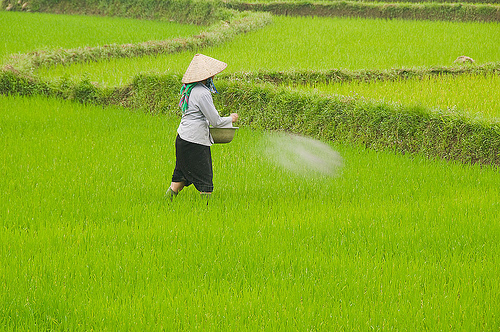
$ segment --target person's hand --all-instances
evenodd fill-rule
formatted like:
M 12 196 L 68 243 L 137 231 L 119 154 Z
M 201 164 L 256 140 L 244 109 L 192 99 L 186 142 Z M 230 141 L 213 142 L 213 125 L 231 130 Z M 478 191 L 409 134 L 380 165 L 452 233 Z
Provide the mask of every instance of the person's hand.
M 237 122 L 239 117 L 237 113 L 231 113 L 230 115 L 232 119 L 233 124 L 235 122 Z

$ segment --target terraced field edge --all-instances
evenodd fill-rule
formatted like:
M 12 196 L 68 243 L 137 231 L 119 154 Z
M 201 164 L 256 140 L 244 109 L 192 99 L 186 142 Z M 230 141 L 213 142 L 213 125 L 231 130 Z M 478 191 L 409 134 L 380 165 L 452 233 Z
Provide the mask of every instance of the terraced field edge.
M 90 47 L 71 49 L 58 49 L 50 51 L 35 51 L 23 54 L 13 54 L 3 69 L 15 72 L 32 72 L 42 66 L 67 65 L 73 63 L 99 61 L 112 58 L 127 58 L 158 54 L 167 54 L 185 51 L 194 50 L 205 47 L 221 44 L 235 37 L 236 35 L 264 27 L 272 22 L 271 14 L 264 13 L 238 12 L 228 21 L 220 21 L 212 25 L 199 34 L 191 37 L 174 39 L 159 41 L 147 41 L 142 43 L 132 44 L 114 44 L 97 47 Z
M 487 22 L 496 21 L 500 21 L 500 6 L 489 4 L 438 3 L 390 3 L 343 1 L 321 2 L 295 1 L 265 2 L 244 3 L 245 2 L 230 1 L 225 4 L 229 8 L 239 10 L 247 10 L 263 12 L 270 12 L 276 15 L 301 16 L 357 17 L 364 18 L 400 19 L 413 20 L 432 20 L 455 21 L 482 21 Z
M 210 25 L 215 23 L 220 20 L 227 20 L 231 18 L 232 12 L 223 6 L 220 1 L 182 0 L 171 0 L 167 1 L 149 0 L 46 0 L 14 1 L 0 0 L 0 10 L 42 12 L 87 15 L 112 16 L 117 16 L 130 18 L 175 21 L 181 23 L 204 25 Z
M 286 131 L 318 138 L 362 145 L 375 150 L 386 149 L 405 154 L 419 153 L 431 158 L 440 158 L 474 164 L 500 165 L 500 124 L 475 121 L 462 117 L 423 107 L 411 107 L 342 96 L 323 96 L 311 93 L 307 94 L 268 84 L 257 84 L 221 79 L 218 83 L 219 94 L 214 98 L 222 113 L 236 109 L 241 116 L 241 125 L 268 130 Z M 65 79 L 52 82 L 44 82 L 33 77 L 17 75 L 8 71 L 3 71 L 0 75 L 0 93 L 22 95 L 43 95 L 99 105 L 118 105 L 140 110 L 153 114 L 180 114 L 177 106 L 180 77 L 173 75 L 138 75 L 131 85 L 118 88 L 101 87 L 85 79 L 79 82 L 71 82 Z

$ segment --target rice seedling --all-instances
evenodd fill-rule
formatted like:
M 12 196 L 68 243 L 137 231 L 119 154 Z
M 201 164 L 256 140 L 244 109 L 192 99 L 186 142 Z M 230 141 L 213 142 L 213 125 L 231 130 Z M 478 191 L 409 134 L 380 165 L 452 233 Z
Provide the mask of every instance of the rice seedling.
M 427 77 L 423 79 L 414 79 L 397 81 L 371 82 L 357 82 L 317 85 L 313 87 L 298 86 L 294 88 L 306 91 L 312 89 L 327 94 L 335 94 L 379 100 L 413 106 L 422 105 L 465 116 L 479 120 L 496 121 L 500 118 L 500 107 L 497 102 L 500 98 L 500 75 L 461 75 L 454 76 Z
M 468 55 L 480 63 L 500 61 L 497 41 L 500 36 L 500 29 L 497 23 L 471 23 L 387 20 L 335 18 L 319 18 L 275 17 L 271 26 L 236 37 L 233 41 L 219 46 L 203 49 L 203 53 L 228 62 L 227 72 L 270 70 L 322 70 L 335 68 L 358 69 L 372 68 L 377 69 L 439 65 L 453 65 L 453 61 L 460 55 Z M 45 77 L 54 78 L 66 75 L 75 76 L 89 75 L 90 79 L 109 85 L 125 82 L 138 73 L 143 72 L 169 72 L 182 74 L 182 68 L 186 67 L 192 56 L 192 51 L 165 56 L 146 57 L 135 59 L 118 59 L 92 64 L 80 64 L 39 71 Z
M 497 220 L 500 210 L 500 181 L 497 168 L 473 166 L 369 150 L 329 142 L 342 158 L 343 166 L 335 176 L 319 174 L 305 178 L 273 162 L 262 147 L 269 141 L 266 133 L 241 128 L 231 144 L 212 146 L 216 191 L 208 206 L 202 203 L 193 187 L 185 189 L 171 205 L 162 197 L 174 165 L 173 143 L 178 119 L 170 116 L 151 116 L 115 108 L 94 107 L 41 98 L 0 97 L 0 147 L 2 151 L 0 191 L 0 323 L 6 330 L 65 329 L 101 330 L 174 329 L 246 330 L 335 329 L 498 330 L 500 270 L 497 257 L 500 240 L 500 230 Z

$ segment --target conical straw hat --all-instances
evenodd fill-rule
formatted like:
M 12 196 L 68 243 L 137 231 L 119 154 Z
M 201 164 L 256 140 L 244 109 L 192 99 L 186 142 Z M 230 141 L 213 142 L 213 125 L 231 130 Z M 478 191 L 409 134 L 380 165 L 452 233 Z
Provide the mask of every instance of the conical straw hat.
M 227 64 L 223 62 L 210 57 L 206 56 L 202 54 L 196 54 L 193 58 L 184 75 L 182 79 L 182 83 L 184 84 L 202 81 L 211 77 L 219 73 L 224 70 L 227 66 Z

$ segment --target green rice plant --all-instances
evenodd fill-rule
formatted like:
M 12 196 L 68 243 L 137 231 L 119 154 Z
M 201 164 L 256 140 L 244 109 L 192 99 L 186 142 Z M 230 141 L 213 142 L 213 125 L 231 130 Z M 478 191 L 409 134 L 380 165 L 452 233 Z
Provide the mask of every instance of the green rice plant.
M 314 86 L 297 86 L 298 90 L 307 91 L 313 89 L 324 94 L 334 94 L 378 100 L 406 105 L 412 107 L 423 106 L 440 109 L 447 112 L 469 117 L 475 119 L 497 122 L 500 118 L 500 106 L 498 102 L 500 98 L 500 75 L 466 75 L 429 77 L 392 81 L 355 82 L 331 84 L 318 84 Z
M 0 147 L 3 155 L 0 164 L 0 324 L 4 330 L 138 330 L 142 329 L 223 330 L 335 330 L 346 329 L 447 330 L 497 330 L 500 298 L 498 258 L 500 230 L 497 220 L 500 210 L 500 180 L 497 167 L 482 167 L 371 150 L 331 142 L 331 146 L 342 156 L 344 165 L 335 177 L 293 173 L 282 168 L 266 154 L 267 134 L 242 127 L 231 144 L 212 146 L 216 188 L 208 207 L 190 186 L 171 204 L 163 198 L 175 163 L 173 146 L 178 117 L 152 116 L 119 108 L 103 108 L 50 99 L 0 96 Z
M 354 70 L 365 69 L 382 69 L 431 66 L 450 66 L 459 55 L 467 55 L 475 59 L 478 64 L 500 61 L 497 41 L 500 37 L 499 24 L 489 23 L 425 22 L 392 20 L 321 18 L 274 17 L 272 25 L 260 30 L 250 32 L 222 45 L 196 50 L 229 63 L 225 73 L 263 71 L 316 70 L 342 69 Z M 51 79 L 62 76 L 77 77 L 88 75 L 91 80 L 107 85 L 114 85 L 132 80 L 133 76 L 143 72 L 163 73 L 167 72 L 181 75 L 189 63 L 194 52 L 184 52 L 177 54 L 147 57 L 136 59 L 114 59 L 99 63 L 74 65 L 41 70 L 40 74 L 44 77 Z
M 47 14 L 10 12 L 0 11 L 0 26 L 3 36 L 0 45 L 0 59 L 10 54 L 17 53 L 24 53 L 37 50 L 52 50 L 61 48 L 65 49 L 81 47 L 94 47 L 109 44 L 125 44 L 142 42 L 152 40 L 161 40 L 189 36 L 200 32 L 200 27 L 192 25 L 182 24 L 174 22 L 166 22 L 110 17 Z

